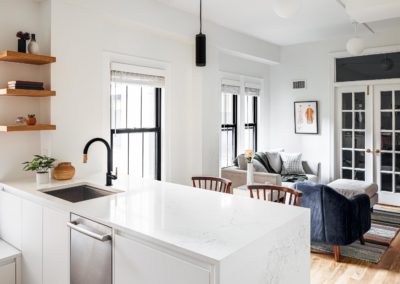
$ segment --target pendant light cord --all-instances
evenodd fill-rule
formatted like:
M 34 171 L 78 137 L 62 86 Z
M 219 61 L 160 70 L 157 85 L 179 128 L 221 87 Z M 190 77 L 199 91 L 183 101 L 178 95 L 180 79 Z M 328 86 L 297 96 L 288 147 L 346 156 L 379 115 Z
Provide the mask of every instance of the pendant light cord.
M 202 34 L 202 0 L 200 0 L 200 34 Z

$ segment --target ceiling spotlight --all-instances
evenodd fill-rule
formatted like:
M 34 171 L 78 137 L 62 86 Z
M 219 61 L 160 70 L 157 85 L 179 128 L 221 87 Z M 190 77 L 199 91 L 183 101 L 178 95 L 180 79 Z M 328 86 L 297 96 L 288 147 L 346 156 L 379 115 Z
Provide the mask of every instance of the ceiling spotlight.
M 354 23 L 355 29 L 355 35 L 353 38 L 349 39 L 346 45 L 346 48 L 349 53 L 354 56 L 361 55 L 365 48 L 365 43 L 363 39 L 357 36 L 357 29 L 358 23 Z
M 272 7 L 274 11 L 279 17 L 286 18 L 290 18 L 292 17 L 300 10 L 301 6 L 301 0 L 273 0 L 272 5 Z

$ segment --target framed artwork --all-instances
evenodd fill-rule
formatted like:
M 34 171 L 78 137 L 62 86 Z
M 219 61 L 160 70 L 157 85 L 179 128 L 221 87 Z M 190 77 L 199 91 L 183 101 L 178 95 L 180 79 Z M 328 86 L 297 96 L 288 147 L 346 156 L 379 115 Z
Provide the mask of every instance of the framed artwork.
M 297 134 L 318 134 L 318 101 L 295 101 L 294 104 L 294 110 L 295 132 Z

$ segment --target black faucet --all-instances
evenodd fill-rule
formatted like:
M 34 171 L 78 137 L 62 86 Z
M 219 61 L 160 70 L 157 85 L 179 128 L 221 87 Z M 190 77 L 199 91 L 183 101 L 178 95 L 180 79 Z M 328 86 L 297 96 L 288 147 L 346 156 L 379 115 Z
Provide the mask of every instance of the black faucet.
M 95 142 L 101 142 L 106 146 L 107 150 L 107 167 L 106 182 L 106 186 L 111 186 L 112 184 L 112 180 L 118 179 L 117 178 L 117 168 L 115 174 L 116 175 L 112 174 L 113 162 L 113 156 L 111 148 L 108 142 L 105 140 L 101 138 L 94 138 L 90 140 L 89 140 L 85 146 L 83 152 L 83 162 L 86 163 L 88 158 L 88 150 L 91 144 Z

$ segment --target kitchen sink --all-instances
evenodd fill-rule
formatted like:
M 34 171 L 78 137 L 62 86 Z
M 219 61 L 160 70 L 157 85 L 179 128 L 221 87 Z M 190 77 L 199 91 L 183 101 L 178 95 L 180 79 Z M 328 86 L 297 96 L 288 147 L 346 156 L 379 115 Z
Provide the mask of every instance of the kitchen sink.
M 106 196 L 111 195 L 118 193 L 119 192 L 105 190 L 97 188 L 92 186 L 86 185 L 81 185 L 60 189 L 47 191 L 43 191 L 43 193 L 74 203 Z

